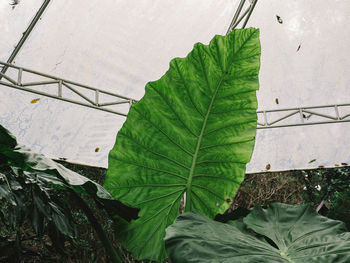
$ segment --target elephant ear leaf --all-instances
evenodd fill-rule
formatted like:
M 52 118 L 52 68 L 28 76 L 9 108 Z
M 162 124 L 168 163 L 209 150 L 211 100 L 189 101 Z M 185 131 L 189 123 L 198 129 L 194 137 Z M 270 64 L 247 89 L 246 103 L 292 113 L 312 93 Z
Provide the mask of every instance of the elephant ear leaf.
M 212 262 L 269 263 L 303 263 L 307 262 L 322 263 L 345 263 L 350 262 L 350 233 L 346 231 L 344 223 L 324 217 L 316 213 L 313 208 L 306 205 L 297 206 L 275 203 L 264 209 L 259 206 L 255 207 L 245 218 L 223 223 L 213 221 L 197 212 L 186 213 L 180 216 L 173 225 L 167 228 L 165 241 L 168 254 L 172 263 L 201 262 Z
M 212 218 L 219 213 L 223 213 L 231 204 L 235 193 L 244 177 L 246 163 L 250 160 L 254 145 L 257 119 L 256 112 L 257 107 L 256 92 L 259 86 L 258 79 L 260 55 L 259 30 L 254 28 L 235 30 L 227 36 L 215 36 L 208 45 L 196 44 L 186 58 L 175 58 L 170 63 L 170 68 L 162 78 L 146 85 L 145 96 L 131 107 L 126 121 L 117 136 L 116 143 L 109 155 L 109 167 L 104 186 L 118 199 L 141 209 L 138 220 L 131 222 L 119 236 L 122 245 L 140 259 L 146 258 L 157 261 L 167 258 L 164 246 L 165 229 L 178 217 L 181 200 L 186 195 L 185 211 L 197 210 Z

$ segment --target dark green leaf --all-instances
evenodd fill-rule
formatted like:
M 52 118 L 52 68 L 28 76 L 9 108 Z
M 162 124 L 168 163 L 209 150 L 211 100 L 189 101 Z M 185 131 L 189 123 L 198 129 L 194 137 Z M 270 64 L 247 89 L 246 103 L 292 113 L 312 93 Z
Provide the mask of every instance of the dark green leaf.
M 32 222 L 31 220 L 34 229 L 37 234 L 41 235 L 43 233 L 44 225 L 44 218 L 41 213 L 40 214 L 36 206 L 34 206 L 32 212 Z
M 60 234 L 61 233 L 72 238 L 74 237 L 74 228 L 70 220 L 69 219 L 71 218 L 67 218 L 61 211 L 53 213 L 52 214 L 52 220 L 56 227 L 56 228 L 60 230 Z
M 38 195 L 34 193 L 33 195 L 33 199 L 35 207 L 39 210 L 38 211 L 44 215 L 48 218 L 51 219 L 50 209 L 49 211 L 46 206 L 46 201 L 44 204 L 44 201 Z
M 62 165 L 57 163 L 52 160 L 34 152 L 25 146 L 20 145 L 16 145 L 16 140 L 7 130 L 0 125 L 0 156 L 7 158 L 8 161 L 11 167 L 19 168 L 27 172 L 32 172 L 33 177 L 26 176 L 27 180 L 35 181 L 39 179 L 35 176 L 39 177 L 48 183 L 61 187 L 71 188 L 80 193 L 87 194 L 95 198 L 99 199 L 102 204 L 106 199 L 109 205 L 113 205 L 115 213 L 127 220 L 129 220 L 137 218 L 138 209 L 136 209 L 122 203 L 109 194 L 102 186 L 87 178 L 66 168 Z M 43 187 L 40 184 L 39 187 Z M 120 208 L 120 213 L 118 208 Z
M 250 210 L 242 207 L 239 207 L 229 213 L 225 214 L 220 214 L 216 215 L 215 220 L 219 222 L 225 223 L 229 221 L 230 220 L 236 220 L 246 216 L 250 213 Z
M 3 199 L 4 199 L 11 204 L 11 205 L 16 206 L 16 203 L 13 196 L 11 191 L 7 184 L 0 184 L 0 200 Z
M 210 262 L 269 263 L 314 263 L 350 263 L 350 233 L 346 231 L 344 223 L 326 218 L 318 214 L 310 207 L 306 205 L 297 206 L 275 203 L 264 209 L 259 206 L 252 209 L 251 213 L 243 219 L 229 222 L 225 224 L 213 221 L 197 212 L 181 215 L 172 226 L 167 228 L 166 242 L 167 252 L 172 263 L 201 262 L 201 263 Z
M 1 150 L 6 147 L 7 148 L 14 148 L 17 144 L 16 138 L 6 129 L 2 126 L 0 124 L 0 150 Z

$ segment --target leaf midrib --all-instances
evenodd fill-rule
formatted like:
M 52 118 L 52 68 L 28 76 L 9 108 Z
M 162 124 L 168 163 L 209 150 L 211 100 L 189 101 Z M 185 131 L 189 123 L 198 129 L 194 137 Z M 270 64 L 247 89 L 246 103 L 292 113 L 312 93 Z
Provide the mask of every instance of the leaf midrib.
M 201 132 L 198 138 L 195 153 L 194 151 L 191 168 L 189 174 L 188 181 L 186 185 L 186 197 L 185 212 L 189 212 L 192 211 L 192 181 L 197 161 L 199 151 L 200 151 L 202 140 L 204 136 L 204 133 L 210 113 L 213 105 L 216 98 L 217 93 L 225 76 L 228 74 L 228 70 L 231 66 L 235 60 L 234 59 L 235 56 L 250 39 L 255 33 L 255 31 L 254 30 L 248 38 L 244 41 L 237 51 L 233 54 L 232 59 L 228 65 L 226 69 L 223 70 L 223 73 L 216 87 L 210 103 L 206 114 L 203 122 Z M 205 71 L 205 69 L 203 66 L 203 70 Z M 210 84 L 207 81 L 208 85 Z M 218 62 L 221 63 L 221 61 Z M 207 76 L 206 73 L 205 76 Z M 200 51 L 199 54 L 200 56 Z
M 192 191 L 192 182 L 193 176 L 197 161 L 198 155 L 203 137 L 206 126 L 210 113 L 212 107 L 218 90 L 222 82 L 224 77 L 227 74 L 225 70 L 224 73 L 221 78 L 216 88 L 209 106 L 204 120 L 202 126 L 201 132 L 198 138 L 195 152 L 193 156 L 192 163 L 186 188 L 186 197 L 185 212 L 193 211 L 192 210 L 192 195 L 191 197 Z

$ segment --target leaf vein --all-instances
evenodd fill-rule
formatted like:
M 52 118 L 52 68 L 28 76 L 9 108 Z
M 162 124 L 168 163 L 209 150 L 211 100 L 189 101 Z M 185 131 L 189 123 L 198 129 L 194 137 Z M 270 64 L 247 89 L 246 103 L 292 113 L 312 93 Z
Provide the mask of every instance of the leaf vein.
M 123 160 L 115 157 L 112 157 L 116 160 L 133 165 L 138 166 L 143 168 L 160 172 L 168 174 L 173 175 L 182 179 L 186 181 L 187 181 L 187 178 L 180 175 L 179 174 L 164 170 L 152 167 L 150 167 L 145 165 L 130 161 Z
M 209 134 L 225 129 L 231 127 L 239 126 L 240 125 L 252 123 L 256 123 L 256 120 L 252 120 L 250 121 L 238 123 L 232 123 L 228 125 L 223 126 L 219 128 L 214 129 L 208 132 L 203 135 L 204 137 L 208 135 Z
M 179 69 L 177 61 L 175 59 L 174 64 L 175 62 L 175 67 L 184 85 L 186 92 L 187 90 L 188 96 L 192 104 L 198 113 L 203 117 L 204 117 L 204 114 L 199 110 L 197 106 L 194 102 L 193 99 L 190 94 L 189 90 L 187 86 L 184 78 L 180 71 L 180 69 Z
M 187 129 L 193 136 L 197 137 L 199 136 L 195 134 L 184 122 L 176 112 L 173 107 L 172 107 L 168 101 L 157 89 L 153 88 L 154 92 L 155 90 L 156 92 L 163 100 L 165 102 L 175 115 L 178 120 L 182 123 L 183 127 Z
M 168 160 L 169 161 L 173 162 L 175 164 L 188 170 L 190 170 L 190 168 L 179 162 L 167 156 L 156 152 L 152 150 L 148 147 L 144 145 L 143 145 L 136 140 L 130 136 L 120 131 L 118 135 L 120 135 L 130 139 L 131 141 L 155 155 L 159 156 Z
M 239 144 L 245 143 L 249 142 L 254 141 L 254 138 L 252 138 L 247 140 L 241 141 L 240 141 L 229 143 L 225 143 L 212 145 L 201 147 L 200 150 L 211 148 L 226 146 L 234 145 Z
M 135 106 L 134 109 L 140 116 L 141 116 L 150 123 L 154 127 L 169 139 L 173 144 L 177 146 L 186 153 L 192 157 L 193 155 L 194 154 L 190 152 L 184 148 L 184 147 L 179 144 L 166 133 L 151 121 L 151 120 L 147 118 L 141 113 L 139 111 Z
M 206 187 L 200 185 L 194 184 L 191 185 L 194 187 L 195 187 L 205 190 L 210 193 L 214 195 L 218 198 L 222 200 L 224 200 L 224 198 L 217 193 L 213 191 Z

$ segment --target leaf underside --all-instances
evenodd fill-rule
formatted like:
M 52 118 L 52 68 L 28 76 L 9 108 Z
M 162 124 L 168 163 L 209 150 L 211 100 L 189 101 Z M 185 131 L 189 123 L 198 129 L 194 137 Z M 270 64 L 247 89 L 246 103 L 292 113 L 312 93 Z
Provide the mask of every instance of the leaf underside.
M 160 261 L 166 257 L 164 245 L 165 228 L 171 224 L 179 214 L 181 198 L 186 194 L 185 211 L 197 210 L 213 219 L 217 213 L 222 213 L 229 207 L 238 188 L 244 177 L 246 163 L 250 161 L 256 133 L 257 110 L 256 91 L 259 85 L 258 78 L 260 58 L 259 30 L 254 28 L 235 30 L 227 36 L 215 36 L 209 45 L 196 44 L 186 58 L 175 58 L 170 63 L 170 68 L 162 78 L 146 85 L 145 97 L 131 107 L 126 121 L 117 136 L 116 143 L 109 155 L 109 167 L 104 186 L 118 199 L 131 205 L 141 208 L 138 220 L 131 222 L 119 236 L 122 245 L 133 253 L 136 258 Z
M 259 206 L 252 209 L 249 215 L 242 219 L 231 221 L 225 224 L 213 221 L 197 212 L 186 213 L 180 216 L 173 225 L 167 228 L 166 242 L 167 252 L 172 263 L 200 262 L 204 263 L 208 262 L 273 263 L 345 263 L 350 262 L 350 232 L 345 232 L 346 228 L 343 222 L 329 219 L 318 214 L 308 205 L 297 206 L 275 203 L 264 209 Z

